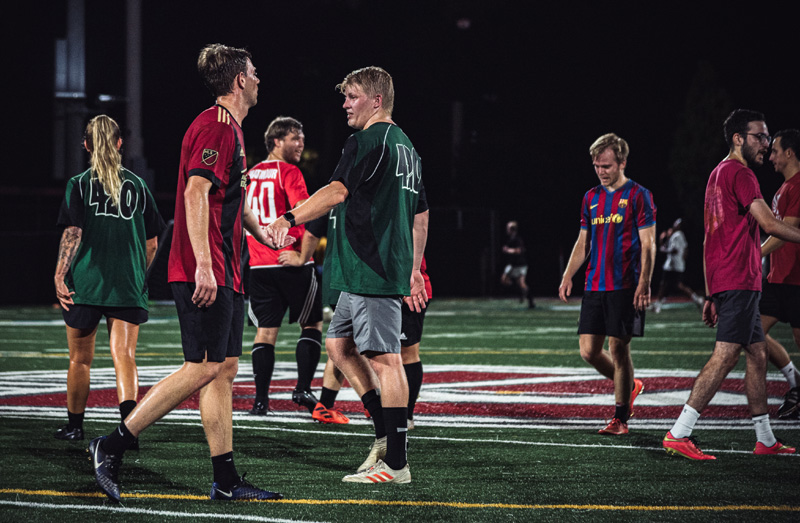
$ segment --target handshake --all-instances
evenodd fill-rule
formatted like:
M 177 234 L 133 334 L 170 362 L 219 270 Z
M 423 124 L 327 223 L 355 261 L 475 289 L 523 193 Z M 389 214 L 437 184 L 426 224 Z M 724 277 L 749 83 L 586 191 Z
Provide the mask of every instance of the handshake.
M 258 239 L 259 242 L 275 250 L 280 250 L 294 243 L 296 238 L 288 234 L 289 228 L 293 225 L 287 219 L 282 216 L 268 225 L 260 228 L 262 232 L 262 237 Z

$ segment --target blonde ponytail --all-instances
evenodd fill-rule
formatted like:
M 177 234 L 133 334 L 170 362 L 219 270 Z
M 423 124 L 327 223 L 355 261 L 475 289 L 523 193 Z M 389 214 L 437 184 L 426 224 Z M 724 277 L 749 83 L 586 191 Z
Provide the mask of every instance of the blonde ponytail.
M 100 115 L 91 119 L 87 126 L 85 138 L 87 150 L 91 153 L 90 163 L 93 174 L 99 181 L 105 191 L 111 198 L 115 206 L 119 209 L 121 187 L 123 180 L 121 172 L 121 156 L 117 147 L 120 137 L 120 130 L 118 124 L 111 118 L 105 115 Z

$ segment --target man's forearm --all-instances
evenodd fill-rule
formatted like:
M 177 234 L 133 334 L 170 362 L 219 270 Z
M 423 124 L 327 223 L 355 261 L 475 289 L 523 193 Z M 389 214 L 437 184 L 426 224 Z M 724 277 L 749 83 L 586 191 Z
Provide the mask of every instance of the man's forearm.
M 291 211 L 295 219 L 295 224 L 304 224 L 326 214 L 332 209 L 344 201 L 348 194 L 346 187 L 341 182 L 335 181 L 321 188 L 301 204 Z
M 187 188 L 185 195 L 186 222 L 188 234 L 197 266 L 206 265 L 210 267 L 212 263 L 208 234 L 209 220 L 209 211 L 208 194 L 199 189 L 195 188 Z
M 429 210 L 415 215 L 413 227 L 413 270 L 419 270 L 420 268 L 427 241 L 429 218 Z
M 567 266 L 563 275 L 563 279 L 571 280 L 585 261 L 587 256 L 586 249 L 586 239 L 584 233 L 581 233 L 573 248 L 572 252 L 568 261 Z

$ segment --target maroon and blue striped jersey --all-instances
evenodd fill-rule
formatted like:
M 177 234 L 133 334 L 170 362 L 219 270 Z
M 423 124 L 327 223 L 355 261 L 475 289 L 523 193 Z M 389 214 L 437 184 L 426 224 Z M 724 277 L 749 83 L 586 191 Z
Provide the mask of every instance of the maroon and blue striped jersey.
M 584 195 L 580 229 L 587 230 L 590 247 L 589 262 L 587 267 L 585 291 L 610 291 L 637 287 L 641 268 L 641 245 L 638 231 L 656 225 L 656 207 L 651 192 L 632 180 L 628 180 L 622 187 L 612 192 L 599 185 L 589 191 Z

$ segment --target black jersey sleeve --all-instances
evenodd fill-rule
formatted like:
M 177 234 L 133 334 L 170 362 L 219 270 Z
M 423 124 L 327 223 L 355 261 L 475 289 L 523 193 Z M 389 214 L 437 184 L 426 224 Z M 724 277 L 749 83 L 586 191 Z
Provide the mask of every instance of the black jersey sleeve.
M 64 227 L 75 226 L 80 228 L 84 228 L 85 210 L 84 199 L 82 193 L 80 179 L 76 177 L 69 180 L 66 190 L 65 196 L 62 202 L 57 221 L 57 226 Z
M 424 184 L 420 181 L 420 186 L 417 206 L 415 214 L 419 214 L 429 210 Z
M 346 140 L 341 157 L 330 180 L 331 182 L 338 181 L 344 184 L 346 188 L 350 191 L 354 185 L 352 178 L 358 147 L 357 140 L 353 134 Z
M 147 186 L 143 184 L 143 190 L 145 194 L 145 202 L 146 202 L 143 214 L 145 226 L 146 238 L 149 239 L 158 236 L 166 229 L 166 225 L 158 210 L 154 199 Z
M 305 224 L 306 230 L 315 237 L 320 238 L 327 234 L 328 215 L 327 213 L 322 216 L 311 221 Z

